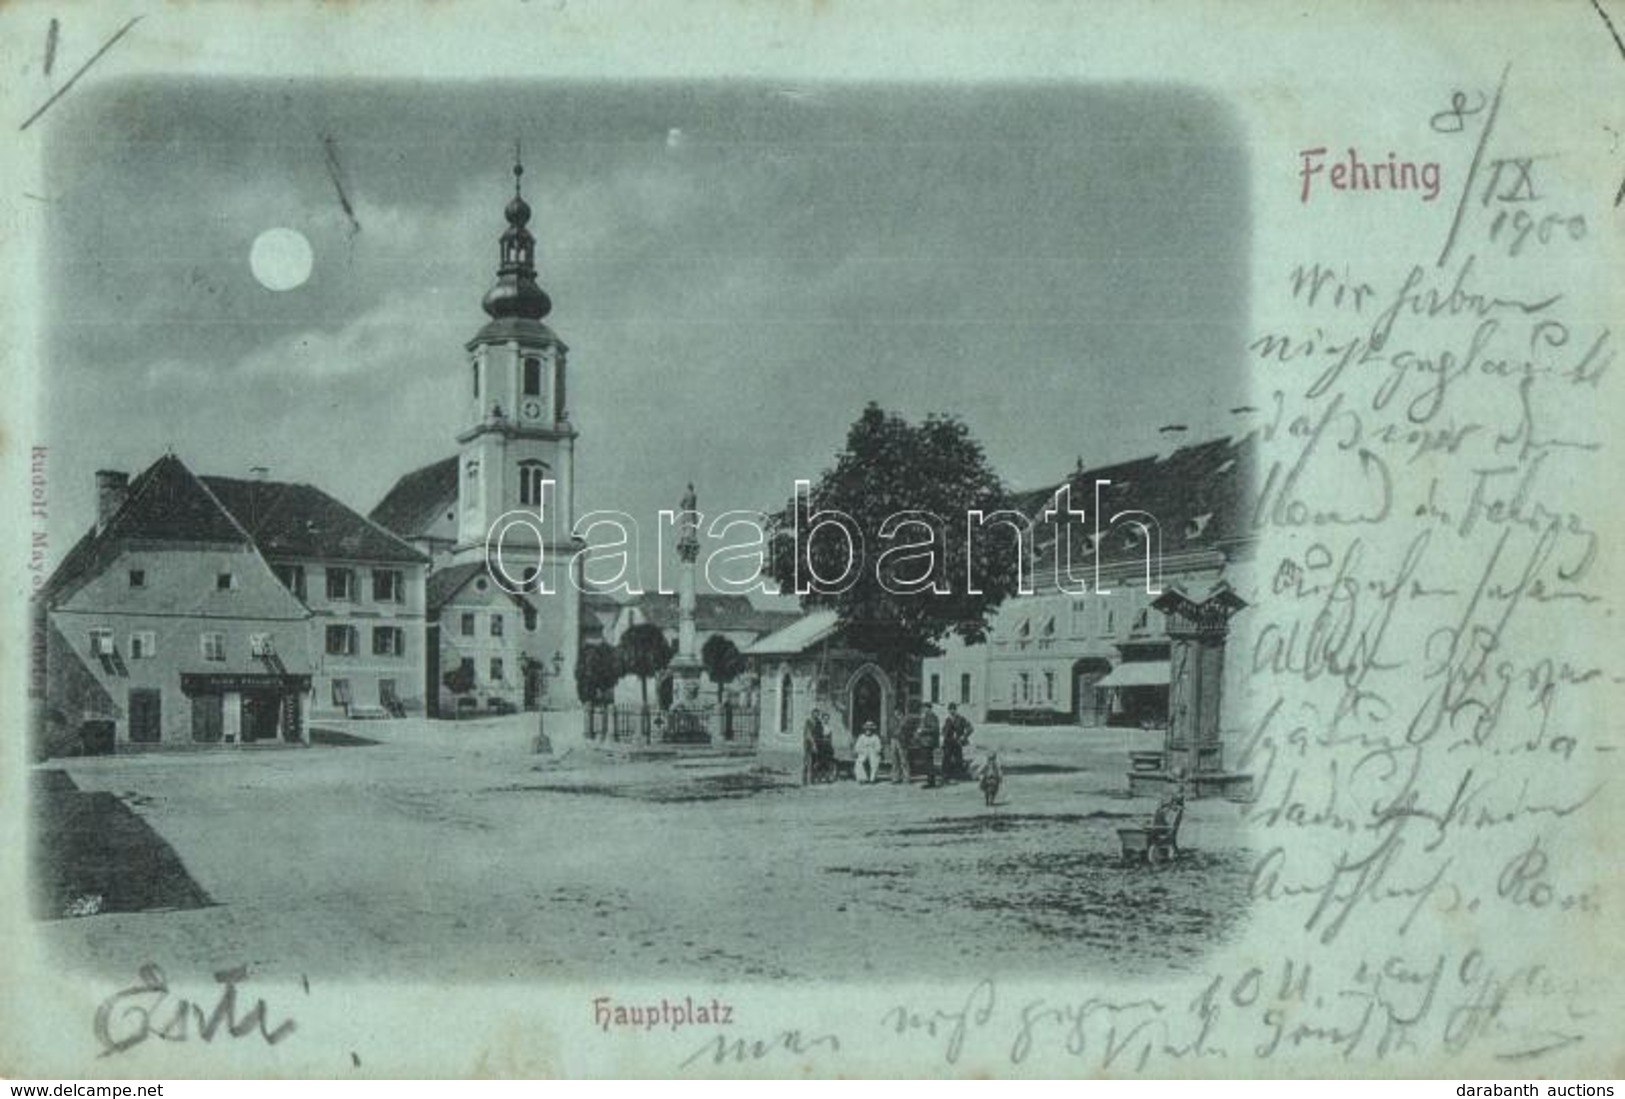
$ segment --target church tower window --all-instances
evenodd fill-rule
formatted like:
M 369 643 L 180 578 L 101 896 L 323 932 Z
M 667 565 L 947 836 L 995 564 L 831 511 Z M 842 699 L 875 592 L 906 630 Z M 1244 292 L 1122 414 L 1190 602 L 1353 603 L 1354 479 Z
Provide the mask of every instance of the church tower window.
M 480 373 L 478 360 L 471 364 L 472 370 L 472 395 L 477 399 L 480 393 Z
M 525 505 L 538 506 L 542 504 L 543 494 L 543 483 L 547 470 L 546 464 L 534 459 L 519 462 L 520 484 L 520 504 Z
M 526 357 L 523 362 L 523 396 L 540 396 L 542 392 L 542 379 L 541 360 L 535 357 Z

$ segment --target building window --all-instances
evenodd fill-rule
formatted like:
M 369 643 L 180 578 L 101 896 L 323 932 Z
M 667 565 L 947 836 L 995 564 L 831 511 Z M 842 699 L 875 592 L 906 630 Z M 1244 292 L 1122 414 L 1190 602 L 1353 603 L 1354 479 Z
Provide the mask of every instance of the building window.
M 303 601 L 306 593 L 305 572 L 303 565 L 285 564 L 273 565 L 273 570 L 279 581 L 291 592 Z
M 471 637 L 475 635 L 476 629 L 476 617 L 474 613 L 470 612 L 466 612 L 461 615 L 460 626 L 461 635 L 467 637 Z
M 332 601 L 354 601 L 354 575 L 353 570 L 346 568 L 328 568 L 326 572 L 326 590 L 327 598 Z
M 404 630 L 398 627 L 379 626 L 372 629 L 372 651 L 374 655 L 385 656 L 404 656 Z
M 540 396 L 542 392 L 541 361 L 534 357 L 526 357 L 523 362 L 523 395 L 528 397 Z
M 1150 623 L 1150 616 L 1151 612 L 1149 607 L 1142 607 L 1136 613 L 1133 619 L 1131 628 L 1133 633 L 1142 633 L 1148 630 Z
M 128 580 L 130 588 L 144 588 L 146 585 L 146 575 L 144 569 L 137 569 L 131 568 L 128 573 Z
M 504 636 L 504 619 L 502 615 L 493 613 L 491 617 L 490 628 L 490 635 L 496 638 L 500 638 Z
M 523 611 L 524 627 L 527 632 L 534 632 L 537 627 L 537 613 L 534 607 L 527 604 L 522 610 Z
M 357 631 L 355 627 L 347 625 L 328 625 L 325 632 L 325 650 L 328 655 L 347 656 L 355 655 L 357 647 Z
M 460 661 L 460 668 L 467 682 L 472 687 L 477 683 L 476 668 L 473 658 L 464 657 Z
M 222 662 L 226 659 L 224 635 L 218 632 L 206 632 L 201 635 L 201 648 L 203 660 L 210 662 Z
M 472 395 L 477 399 L 480 394 L 480 374 L 479 363 L 477 360 L 472 363 Z
M 490 680 L 494 683 L 502 683 L 504 676 L 504 666 L 502 658 L 491 658 L 490 663 Z
M 1053 702 L 1055 698 L 1056 677 L 1054 671 L 1046 671 L 1044 674 L 1044 700 L 1047 702 Z
M 563 353 L 556 353 L 553 372 L 554 388 L 553 410 L 555 419 L 561 421 L 567 419 L 566 404 L 566 393 L 565 384 L 566 380 L 565 359 Z
M 233 590 L 236 586 L 235 575 L 230 572 L 222 572 L 217 574 L 216 581 L 216 590 L 223 591 Z
M 929 680 L 929 699 L 932 704 L 936 704 L 940 702 L 941 684 L 941 676 L 937 673 L 931 673 Z
M 372 574 L 374 602 L 400 603 L 404 602 L 404 585 L 402 573 L 398 570 L 386 569 L 373 569 Z
M 341 678 L 336 678 L 331 681 L 331 694 L 332 704 L 336 707 L 347 707 L 351 704 L 352 698 L 350 680 Z
M 275 646 L 271 635 L 267 633 L 255 633 L 249 635 L 250 655 L 259 658 L 267 658 L 275 655 Z
M 105 628 L 93 628 L 89 632 L 91 654 L 99 657 L 112 656 L 116 650 L 113 631 Z
M 1032 702 L 1032 685 L 1030 672 L 1021 672 L 1019 675 L 1019 701 L 1024 704 Z
M 1089 606 L 1088 600 L 1078 599 L 1071 604 L 1071 636 L 1078 639 L 1086 635 Z
M 134 660 L 151 659 L 155 656 L 155 633 L 151 631 L 137 631 L 130 634 L 130 658 Z
M 1101 637 L 1112 637 L 1115 632 L 1115 610 L 1109 607 L 1103 608 Z
M 971 701 L 971 677 L 969 673 L 962 673 L 960 677 L 959 692 L 959 700 L 961 704 L 969 704 Z
M 535 460 L 527 460 L 519 463 L 520 487 L 520 501 L 522 505 L 539 506 L 543 503 L 543 484 L 548 467 L 542 462 Z
M 793 690 L 793 680 L 787 671 L 780 677 L 779 686 L 778 730 L 782 735 L 791 733 Z

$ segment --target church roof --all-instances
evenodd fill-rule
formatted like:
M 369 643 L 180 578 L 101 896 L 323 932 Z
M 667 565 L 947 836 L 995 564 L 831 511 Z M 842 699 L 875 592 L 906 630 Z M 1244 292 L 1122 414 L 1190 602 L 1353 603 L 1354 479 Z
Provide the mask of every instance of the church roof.
M 555 346 L 564 352 L 569 349 L 549 326 L 539 320 L 514 316 L 503 316 L 488 321 L 473 338 L 465 344 L 465 348 L 470 350 L 483 343 L 500 343 L 512 341 L 528 346 Z
M 425 534 L 446 510 L 455 508 L 458 492 L 458 457 L 454 455 L 415 470 L 402 476 L 370 513 L 371 520 L 400 536 L 408 538 Z
M 398 563 L 423 563 L 427 557 L 393 533 L 311 485 L 256 479 L 241 479 L 206 476 L 201 481 L 249 535 L 264 556 L 273 557 L 354 559 Z

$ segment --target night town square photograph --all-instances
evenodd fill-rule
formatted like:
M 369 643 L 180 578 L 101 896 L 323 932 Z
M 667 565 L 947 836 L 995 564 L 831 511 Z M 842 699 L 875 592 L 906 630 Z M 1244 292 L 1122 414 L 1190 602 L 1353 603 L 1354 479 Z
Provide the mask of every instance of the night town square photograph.
M 42 941 L 65 970 L 131 974 L 131 951 L 195 973 L 234 958 L 265 976 L 441 981 L 703 978 L 723 983 L 1096 973 L 1133 981 L 1191 974 L 1245 927 L 1252 887 L 1244 636 L 1262 593 L 1253 561 L 1259 410 L 1247 402 L 1247 149 L 1224 102 L 1170 85 L 847 86 L 110 81 L 62 103 L 66 138 L 51 144 L 43 445 L 50 481 L 50 563 L 30 603 L 30 906 Z

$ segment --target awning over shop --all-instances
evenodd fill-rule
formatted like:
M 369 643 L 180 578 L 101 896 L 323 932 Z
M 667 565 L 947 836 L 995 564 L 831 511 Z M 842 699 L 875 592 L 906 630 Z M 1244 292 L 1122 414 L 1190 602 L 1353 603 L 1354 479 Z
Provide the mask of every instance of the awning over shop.
M 1093 685 L 1098 688 L 1165 686 L 1170 683 L 1170 666 L 1168 661 L 1138 661 L 1121 663 Z

